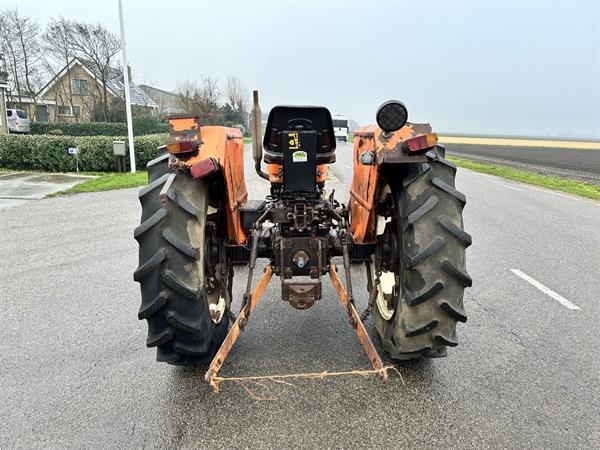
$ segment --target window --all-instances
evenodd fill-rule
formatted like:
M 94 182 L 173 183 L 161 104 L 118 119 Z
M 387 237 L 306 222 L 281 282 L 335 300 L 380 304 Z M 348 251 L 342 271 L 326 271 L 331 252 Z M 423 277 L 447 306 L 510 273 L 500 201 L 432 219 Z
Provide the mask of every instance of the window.
M 7 110 L 7 116 L 10 117 L 11 117 L 13 113 L 12 114 L 12 110 Z
M 338 120 L 334 119 L 333 120 L 333 126 L 336 128 L 344 128 L 348 127 L 348 121 L 339 119 Z
M 71 114 L 71 107 L 67 105 L 59 105 L 58 108 L 58 115 L 70 116 Z
M 80 107 L 78 106 L 73 106 L 73 115 L 77 117 L 80 117 L 81 112 L 80 111 Z
M 71 90 L 73 95 L 87 95 L 88 93 L 88 80 L 82 79 L 72 79 L 71 82 Z
M 27 119 L 28 117 L 25 111 L 20 110 L 16 110 L 16 113 L 19 118 L 23 119 Z

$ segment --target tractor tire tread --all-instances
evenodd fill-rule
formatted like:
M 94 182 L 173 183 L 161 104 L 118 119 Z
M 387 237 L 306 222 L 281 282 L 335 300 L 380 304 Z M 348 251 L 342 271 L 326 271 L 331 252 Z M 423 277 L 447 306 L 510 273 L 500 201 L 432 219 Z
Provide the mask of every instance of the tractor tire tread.
M 463 305 L 463 290 L 473 283 L 465 268 L 465 250 L 471 243 L 471 236 L 463 230 L 462 211 L 466 201 L 465 196 L 455 188 L 456 167 L 445 159 L 433 154 L 429 162 L 416 165 L 412 171 L 401 180 L 387 177 L 397 209 L 395 214 L 402 271 L 397 274 L 403 284 L 403 295 L 399 298 L 393 315 L 387 319 L 380 313 L 378 307 L 374 308 L 374 322 L 385 349 L 392 358 L 402 360 L 426 357 L 430 358 L 446 356 L 448 347 L 457 346 L 456 324 L 468 320 Z
M 140 190 L 139 197 L 142 208 L 142 221 L 133 234 L 139 245 L 139 265 L 134 274 L 134 279 L 140 283 L 142 299 L 137 318 L 148 322 L 148 337 L 146 343 L 147 347 L 156 347 L 156 360 L 176 365 L 195 365 L 207 363 L 218 349 L 228 330 L 229 316 L 225 314 L 220 323 L 216 324 L 211 320 L 205 290 L 201 284 L 204 259 L 204 245 L 199 245 L 202 240 L 202 228 L 205 224 L 208 205 L 208 185 L 203 181 L 193 179 L 188 173 L 170 173 L 168 169 L 169 155 L 164 153 L 148 163 L 149 184 Z

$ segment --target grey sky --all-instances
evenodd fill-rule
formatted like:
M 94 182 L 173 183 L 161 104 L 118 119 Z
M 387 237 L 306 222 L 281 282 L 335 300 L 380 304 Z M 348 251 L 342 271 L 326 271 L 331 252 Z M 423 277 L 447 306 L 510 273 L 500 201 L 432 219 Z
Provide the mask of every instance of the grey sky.
M 124 1 L 124 8 L 129 58 L 136 81 L 150 83 L 165 89 L 173 89 L 178 80 L 197 77 L 201 74 L 224 78 L 229 74 L 238 76 L 247 87 L 260 89 L 263 109 L 282 103 L 324 104 L 334 112 L 344 113 L 360 123 L 372 123 L 378 103 L 390 98 L 398 98 L 407 104 L 411 121 L 430 121 L 436 130 L 452 132 L 600 137 L 600 1 L 576 2 L 474 2 L 262 2 Z M 62 15 L 68 18 L 100 22 L 118 33 L 117 1 L 24 1 L 0 0 L 2 6 L 18 6 L 19 11 L 44 24 L 48 18 Z

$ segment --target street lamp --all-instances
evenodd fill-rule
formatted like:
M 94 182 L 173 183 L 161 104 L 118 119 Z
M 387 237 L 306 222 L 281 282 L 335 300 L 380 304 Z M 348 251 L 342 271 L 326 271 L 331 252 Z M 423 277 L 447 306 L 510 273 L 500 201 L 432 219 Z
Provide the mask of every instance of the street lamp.
M 8 125 L 6 113 L 6 92 L 8 85 L 8 73 L 6 67 L 6 63 L 4 55 L 0 53 L 0 132 L 4 132 L 8 133 Z
M 130 169 L 133 174 L 136 170 L 136 166 L 133 133 L 131 107 L 129 77 L 126 50 L 126 46 L 123 16 L 122 5 L 122 1 L 118 0 L 120 26 L 121 44 L 122 66 L 123 77 L 124 81 L 125 97 L 126 114 L 130 155 Z

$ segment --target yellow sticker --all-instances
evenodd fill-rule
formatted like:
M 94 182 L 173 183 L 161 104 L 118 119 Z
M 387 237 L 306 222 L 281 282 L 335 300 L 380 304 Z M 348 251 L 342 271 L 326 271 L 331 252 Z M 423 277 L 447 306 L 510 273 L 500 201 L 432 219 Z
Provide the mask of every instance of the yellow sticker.
M 289 135 L 289 142 L 288 142 L 290 151 L 291 150 L 296 150 L 300 148 L 299 137 L 299 136 L 298 132 L 290 132 Z

